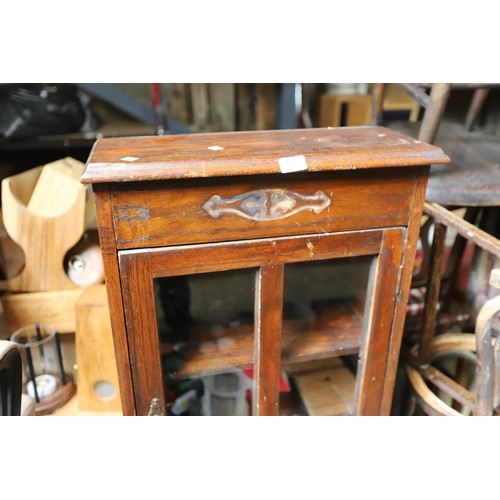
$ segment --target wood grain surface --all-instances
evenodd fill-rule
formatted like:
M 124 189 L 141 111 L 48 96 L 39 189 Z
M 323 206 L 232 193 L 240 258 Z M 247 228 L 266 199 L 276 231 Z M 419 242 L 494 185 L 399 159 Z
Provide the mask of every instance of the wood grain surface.
M 94 146 L 81 179 L 83 183 L 118 182 L 183 178 L 200 178 L 242 175 L 273 174 L 281 172 L 278 160 L 285 157 L 304 156 L 309 172 L 374 168 L 406 167 L 446 163 L 450 160 L 439 147 L 433 146 L 383 127 L 340 127 L 335 128 L 234 132 L 125 138 L 111 138 L 99 139 Z
M 410 171 L 396 170 L 380 170 L 349 172 L 321 173 L 310 176 L 299 174 L 287 176 L 268 176 L 260 179 L 246 178 L 171 181 L 118 184 L 113 187 L 112 198 L 115 229 L 119 249 L 231 240 L 310 233 L 317 233 L 405 225 L 409 217 L 416 180 L 420 174 L 421 168 L 415 168 Z M 211 217 L 204 207 L 215 194 L 223 199 L 229 199 L 247 194 L 247 198 L 231 205 L 233 209 L 245 208 L 245 204 L 254 204 L 255 192 L 278 188 L 284 192 L 308 196 L 318 193 L 330 200 L 330 205 L 316 214 L 312 208 L 296 212 L 284 218 L 262 221 L 250 220 L 234 213 L 225 213 L 216 218 Z M 301 204 L 299 199 L 294 209 Z

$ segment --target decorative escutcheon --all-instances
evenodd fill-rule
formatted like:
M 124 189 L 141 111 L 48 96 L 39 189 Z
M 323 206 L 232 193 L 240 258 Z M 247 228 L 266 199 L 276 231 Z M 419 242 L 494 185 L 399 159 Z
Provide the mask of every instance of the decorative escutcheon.
M 276 188 L 277 189 L 263 189 L 250 191 L 234 197 L 225 199 L 218 195 L 214 195 L 202 206 L 211 218 L 217 219 L 223 214 L 232 214 L 247 219 L 257 221 L 273 221 L 286 218 L 306 210 L 311 210 L 317 215 L 331 205 L 332 201 L 323 191 L 317 191 L 312 195 L 304 195 L 288 190 Z

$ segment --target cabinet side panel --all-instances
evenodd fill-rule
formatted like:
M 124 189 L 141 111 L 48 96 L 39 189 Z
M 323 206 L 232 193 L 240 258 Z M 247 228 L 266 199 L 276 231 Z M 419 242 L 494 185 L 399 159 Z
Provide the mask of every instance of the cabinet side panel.
M 103 261 L 107 294 L 110 314 L 116 363 L 117 367 L 122 405 L 123 415 L 135 415 L 135 407 L 128 346 L 123 307 L 119 268 L 113 228 L 113 221 L 109 187 L 106 183 L 93 186 L 96 209 L 96 218 Z
M 386 229 L 380 253 L 372 267 L 367 294 L 367 304 L 365 314 L 363 338 L 359 361 L 356 390 L 356 414 L 361 415 L 381 415 L 381 405 L 383 394 L 385 389 L 389 347 L 391 343 L 392 327 L 393 327 L 396 298 L 398 291 L 398 276 L 402 258 L 404 238 L 406 233 L 405 229 Z
M 389 415 L 391 408 L 394 388 L 406 315 L 406 310 L 411 284 L 415 261 L 416 250 L 419 237 L 429 171 L 429 167 L 423 166 L 418 170 L 419 176 L 417 179 L 413 199 L 412 208 L 409 220 L 403 258 L 400 286 L 399 293 L 397 299 L 395 317 L 389 352 L 388 369 L 382 404 L 381 413 L 385 415 Z

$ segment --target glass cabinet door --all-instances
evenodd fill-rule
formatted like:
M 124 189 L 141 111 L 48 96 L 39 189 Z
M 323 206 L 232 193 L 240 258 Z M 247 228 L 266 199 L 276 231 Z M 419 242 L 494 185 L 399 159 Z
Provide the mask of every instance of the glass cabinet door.
M 254 330 L 254 308 L 256 269 L 244 269 L 159 278 L 155 278 L 155 292 L 162 371 L 165 387 L 165 396 L 167 415 L 190 415 L 243 416 L 251 414 L 251 396 L 252 380 L 248 368 L 253 364 Z
M 165 413 L 172 415 L 283 415 L 368 414 L 377 412 L 384 380 L 402 256 L 401 251 L 405 229 L 388 229 L 159 248 L 146 251 L 123 251 L 119 253 L 122 270 L 122 286 L 137 414 L 147 414 L 151 400 L 158 397 Z M 378 356 L 377 363 L 366 362 Z M 136 303 L 139 294 L 143 303 Z

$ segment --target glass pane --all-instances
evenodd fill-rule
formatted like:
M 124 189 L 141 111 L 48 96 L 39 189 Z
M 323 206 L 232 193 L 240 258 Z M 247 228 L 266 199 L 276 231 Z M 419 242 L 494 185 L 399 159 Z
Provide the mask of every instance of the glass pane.
M 338 415 L 351 414 L 354 408 L 354 394 L 357 359 L 361 343 L 366 294 L 372 256 L 354 258 L 289 264 L 285 268 L 282 344 L 282 362 L 289 387 L 282 390 L 280 401 L 280 414 L 323 415 Z
M 251 396 L 252 382 L 250 365 L 253 361 L 254 331 L 255 269 L 248 269 L 155 279 L 155 286 L 158 322 L 167 407 L 169 413 L 175 415 L 249 415 L 251 411 Z

